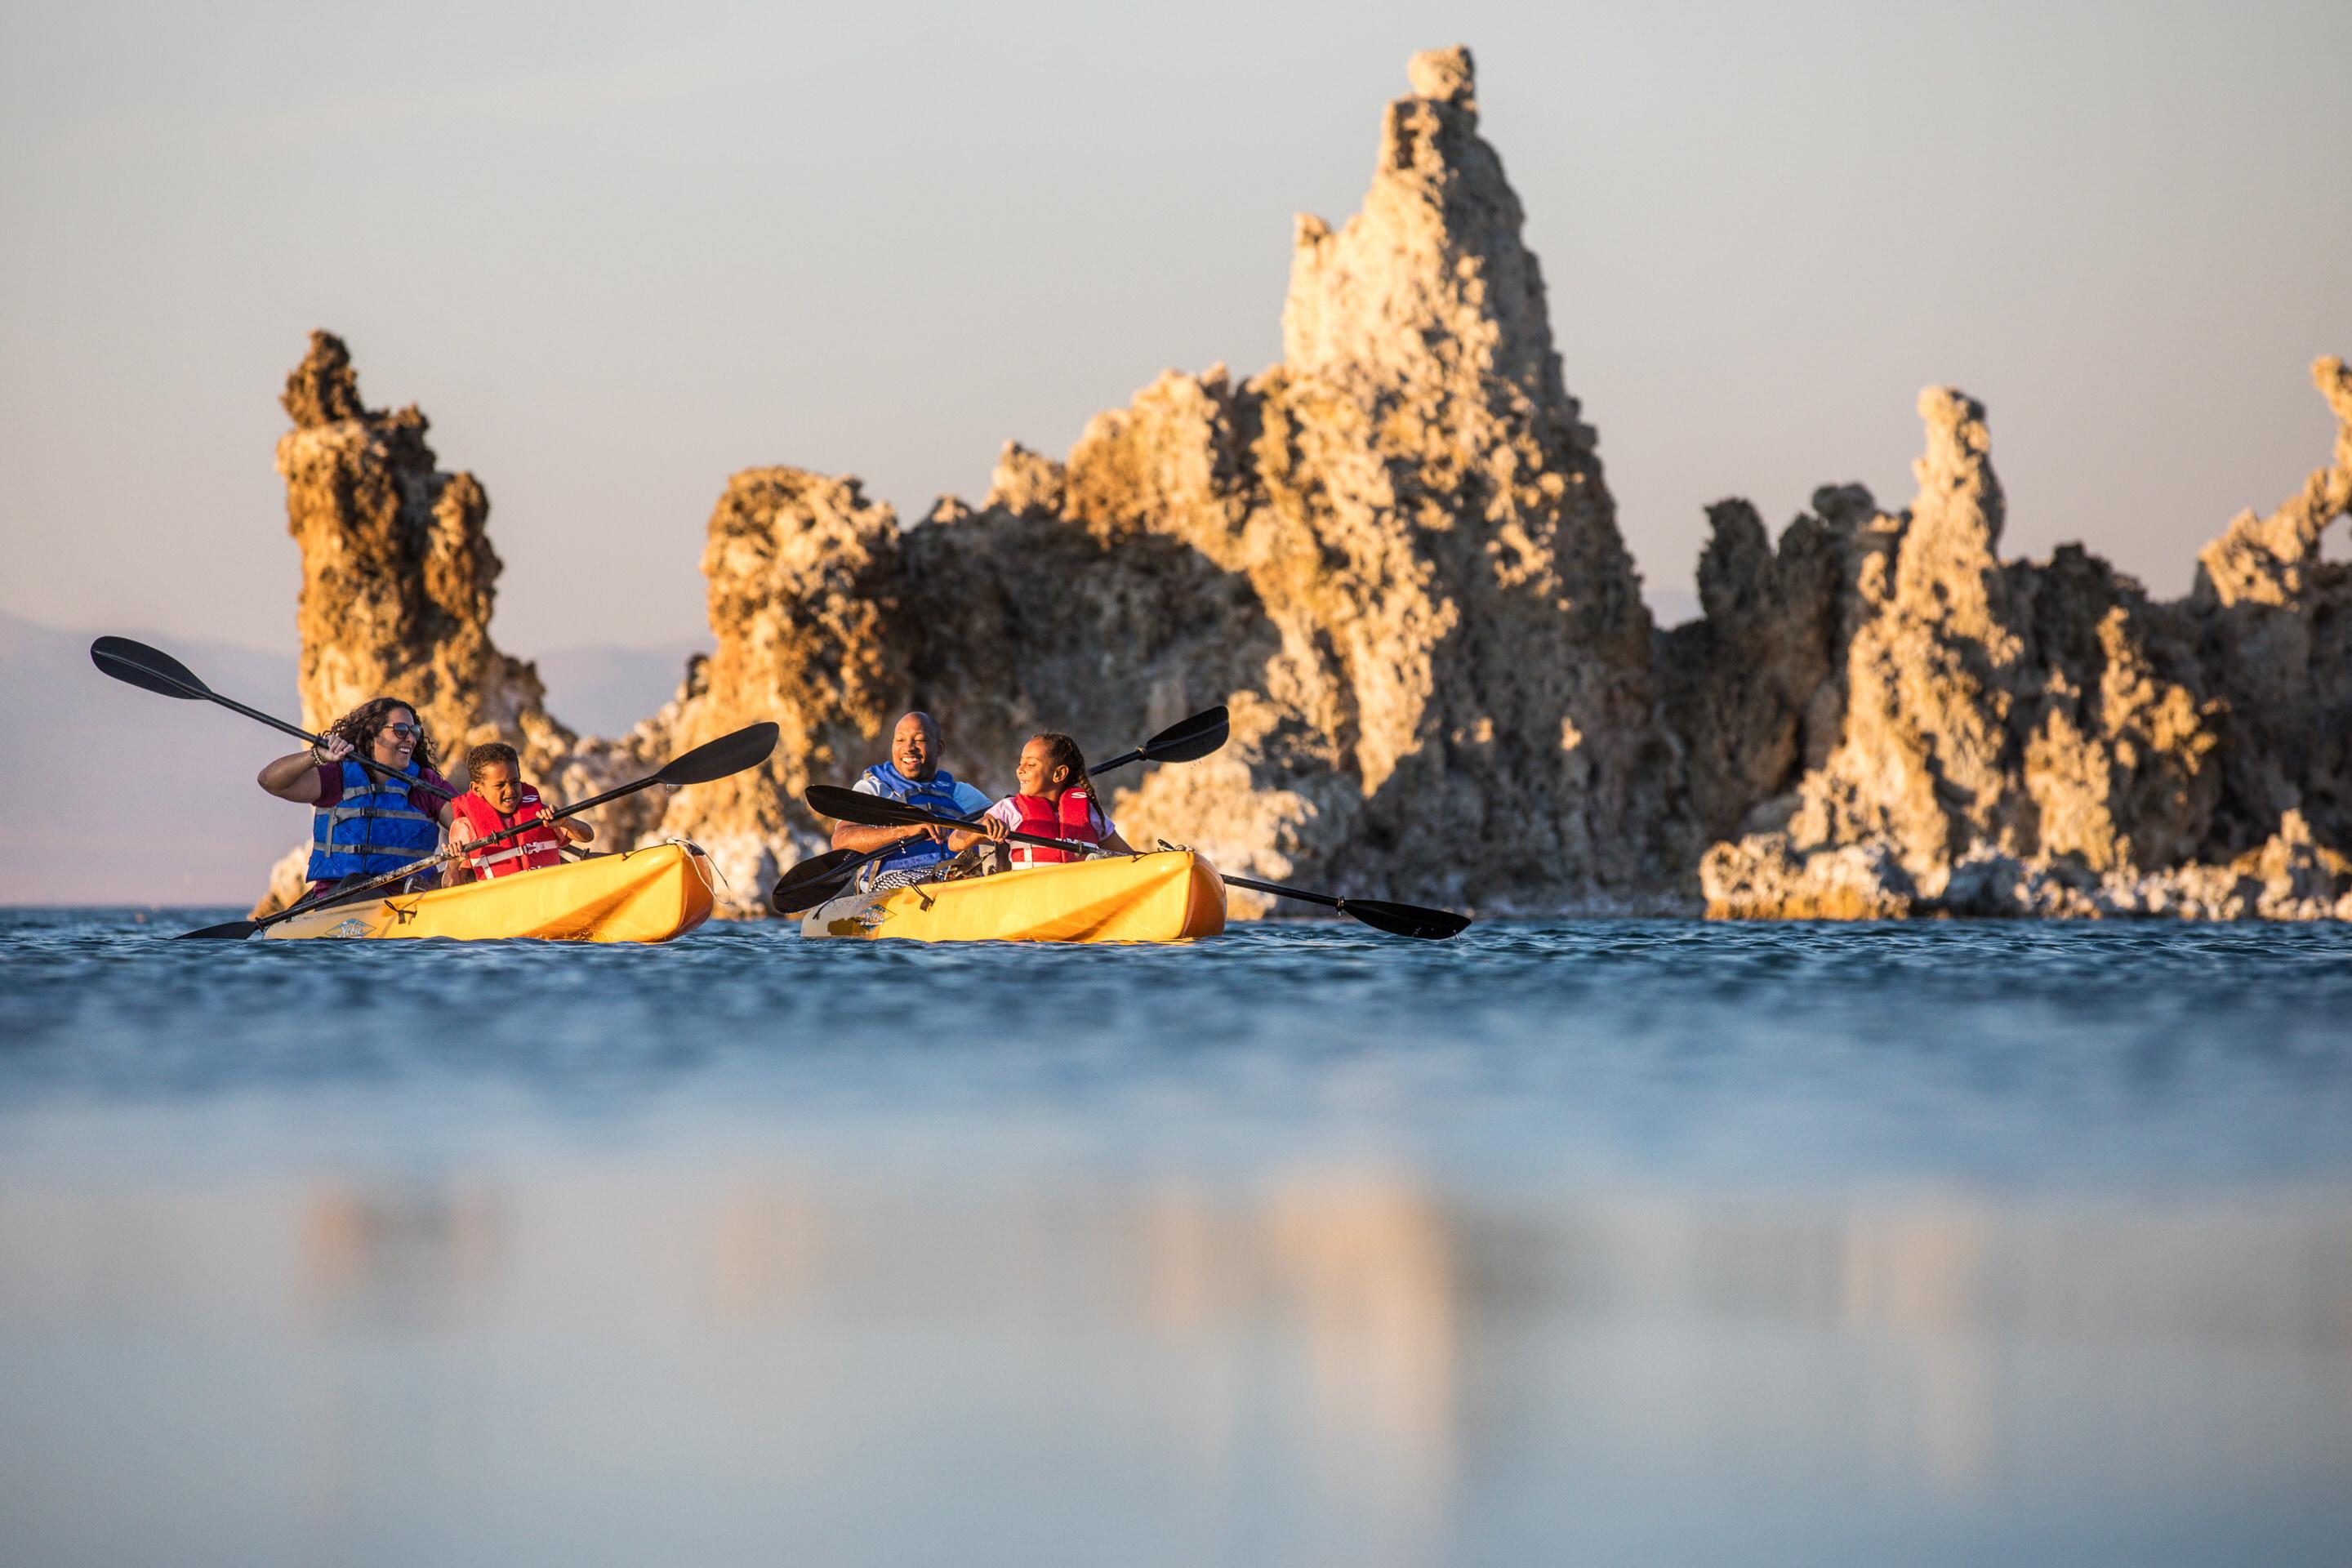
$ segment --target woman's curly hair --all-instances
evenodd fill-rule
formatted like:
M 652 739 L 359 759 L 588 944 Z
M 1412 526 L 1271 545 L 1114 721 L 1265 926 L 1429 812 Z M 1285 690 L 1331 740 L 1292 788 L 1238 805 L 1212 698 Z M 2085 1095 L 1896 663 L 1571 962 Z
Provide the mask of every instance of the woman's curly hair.
M 342 716 L 328 728 L 327 735 L 345 738 L 358 756 L 372 757 L 373 742 L 397 710 L 408 712 L 420 730 L 412 758 L 423 768 L 436 767 L 438 759 L 430 735 L 415 706 L 397 698 L 380 697 L 367 701 Z

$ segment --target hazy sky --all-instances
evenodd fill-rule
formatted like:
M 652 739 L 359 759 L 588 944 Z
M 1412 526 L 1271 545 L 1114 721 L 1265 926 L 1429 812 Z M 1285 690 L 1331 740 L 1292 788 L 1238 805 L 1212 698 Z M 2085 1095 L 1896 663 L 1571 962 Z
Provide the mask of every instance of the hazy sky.
M 1166 366 L 1255 371 L 1276 358 L 1293 212 L 1351 213 L 1410 51 L 1461 40 L 1477 53 L 1485 125 L 1529 213 L 1570 386 L 1582 398 L 1654 603 L 1684 604 L 1709 500 L 1742 492 L 1780 525 L 1820 482 L 1860 479 L 1892 504 L 1908 499 L 1919 386 L 1953 382 L 1987 401 L 2018 553 L 2081 537 L 2168 595 L 2187 587 L 2194 548 L 2243 505 L 2268 510 L 2326 457 L 2332 424 L 2306 380 L 2316 353 L 2352 353 L 2352 135 L 2342 89 L 2352 5 L 1801 6 L 1761 14 L 1723 5 L 837 6 L 184 5 L 13 4 L 0 23 L 0 607 L 63 626 L 134 628 L 290 649 L 298 567 L 272 464 L 281 382 L 318 325 L 349 339 L 372 405 L 422 404 L 443 464 L 483 478 L 507 571 L 495 632 L 516 653 L 594 643 L 681 648 L 705 638 L 698 559 L 708 511 L 730 471 L 769 462 L 857 474 L 911 521 L 944 489 L 977 498 L 1005 437 L 1055 453 Z

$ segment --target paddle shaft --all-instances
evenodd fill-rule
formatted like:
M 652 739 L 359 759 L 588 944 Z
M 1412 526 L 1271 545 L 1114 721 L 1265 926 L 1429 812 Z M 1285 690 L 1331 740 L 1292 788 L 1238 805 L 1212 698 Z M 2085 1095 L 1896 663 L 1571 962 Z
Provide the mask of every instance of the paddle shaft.
M 476 838 L 462 847 L 455 846 L 352 887 L 330 889 L 315 900 L 299 900 L 284 910 L 253 923 L 247 935 L 318 907 L 327 899 L 342 900 L 397 882 L 424 870 L 506 839 L 543 823 L 551 824 L 601 803 L 656 783 L 658 779 L 648 779 L 563 809 L 558 813 L 515 825 Z
M 193 697 L 208 700 L 306 742 L 315 748 L 325 744 L 324 737 L 309 732 L 300 728 L 207 689 L 194 688 L 152 668 L 146 672 L 152 679 L 165 680 Z M 456 794 L 413 777 L 355 751 L 348 759 L 389 782 L 401 781 L 416 789 L 448 799 L 456 799 Z
M 1221 879 L 1228 885 L 1276 896 L 1294 899 L 1344 911 L 1348 909 L 1348 900 L 1340 897 L 1252 880 L 1220 871 Z
M 1103 856 L 1108 853 L 1100 845 L 1030 834 L 1020 830 L 1008 830 L 1007 840 L 1039 847 L 1055 848 L 1087 857 Z M 961 827 L 976 832 L 985 832 L 982 819 L 959 817 L 927 812 L 936 826 Z M 908 807 L 908 811 L 921 808 Z
M 90 647 L 91 658 L 102 673 L 148 690 L 215 703 L 308 743 L 314 749 L 326 743 L 325 739 L 215 692 L 168 654 L 130 639 L 109 636 L 97 638 Z M 453 791 L 421 781 L 355 751 L 348 759 L 388 782 L 406 782 L 410 787 L 447 799 L 457 798 Z

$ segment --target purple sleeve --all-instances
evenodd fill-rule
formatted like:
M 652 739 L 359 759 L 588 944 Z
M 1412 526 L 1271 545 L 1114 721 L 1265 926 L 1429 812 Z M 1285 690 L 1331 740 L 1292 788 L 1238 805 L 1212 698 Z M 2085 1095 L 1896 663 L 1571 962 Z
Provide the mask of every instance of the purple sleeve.
M 423 784 L 431 785 L 433 789 L 412 786 L 408 795 L 411 808 L 436 820 L 456 792 L 439 773 L 428 768 L 421 770 L 420 780 Z M 445 793 L 434 793 L 435 788 Z
M 317 808 L 329 808 L 339 803 L 342 791 L 342 772 L 340 764 L 320 764 L 317 769 L 319 783 L 319 795 L 313 805 Z

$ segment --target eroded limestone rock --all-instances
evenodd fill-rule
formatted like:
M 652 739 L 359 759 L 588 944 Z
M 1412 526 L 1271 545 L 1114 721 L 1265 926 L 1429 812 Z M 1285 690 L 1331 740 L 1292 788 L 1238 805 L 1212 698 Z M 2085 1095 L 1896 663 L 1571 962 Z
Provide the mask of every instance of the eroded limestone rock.
M 2323 557 L 2322 534 L 2352 506 L 2352 371 L 2326 359 L 2315 375 L 2341 424 L 2332 460 L 2270 518 L 2239 517 L 2202 555 L 2196 591 L 2166 604 L 2076 545 L 2035 563 L 2000 558 L 2006 509 L 1983 405 L 1953 388 L 1927 390 L 1916 498 L 1891 512 L 1858 485 L 1823 487 L 1776 542 L 1744 500 L 1712 507 L 1696 622 L 1653 630 L 1581 408 L 1567 392 L 1519 204 L 1479 125 L 1468 50 L 1415 56 L 1409 95 L 1388 106 L 1363 207 L 1341 226 L 1298 220 L 1279 363 L 1254 377 L 1171 372 L 1091 423 L 1063 461 L 1008 443 L 978 506 L 950 497 L 910 529 L 847 479 L 782 468 L 739 473 L 714 509 L 704 561 L 716 646 L 672 704 L 619 741 L 582 741 L 547 715 L 536 674 L 491 643 L 488 498 L 471 476 L 437 471 L 420 413 L 366 410 L 341 344 L 322 333 L 289 384 L 280 466 L 305 563 L 303 695 L 314 723 L 381 689 L 414 700 L 446 745 L 502 733 L 567 797 L 583 795 L 741 724 L 773 718 L 784 739 L 766 770 L 618 813 L 604 842 L 690 835 L 716 852 L 735 914 L 756 911 L 776 870 L 824 842 L 796 797 L 811 781 L 849 782 L 908 705 L 940 714 L 955 771 L 998 793 L 1027 733 L 1062 728 L 1099 757 L 1212 702 L 1232 707 L 1232 742 L 1210 761 L 1107 779 L 1127 837 L 1198 844 L 1229 868 L 1274 879 L 1498 909 L 1706 908 L 1719 914 L 1850 919 L 1937 915 L 2352 917 L 2352 573 Z
M 1112 805 L 1129 838 L 1200 844 L 1230 869 L 1349 887 L 1545 907 L 1593 893 L 1651 893 L 1666 877 L 1657 850 L 1669 754 L 1654 733 L 1647 615 L 1578 405 L 1563 390 L 1538 268 L 1498 158 L 1478 135 L 1469 54 L 1457 48 L 1416 58 L 1413 94 L 1390 106 L 1364 208 L 1339 230 L 1301 220 L 1285 320 L 1285 362 L 1238 385 L 1223 368 L 1167 375 L 1090 425 L 1064 463 L 1009 446 L 979 508 L 950 499 L 899 541 L 879 508 L 855 527 L 812 527 L 806 507 L 743 514 L 722 500 L 709 552 L 716 655 L 704 711 L 779 716 L 793 756 L 753 790 L 678 802 L 668 825 L 710 839 L 725 823 L 782 856 L 812 844 L 816 829 L 786 797 L 806 779 L 850 777 L 903 704 L 925 706 L 947 720 L 950 765 L 1000 791 L 1026 734 L 1063 728 L 1099 755 L 1216 701 L 1234 710 L 1232 742 L 1211 763 L 1120 775 Z M 849 483 L 793 476 L 803 491 Z
M 1981 407 L 1958 394 L 1933 388 L 1921 400 L 1929 444 L 1914 507 L 1876 528 L 1894 543 L 1891 562 L 1846 555 L 1852 602 L 1863 610 L 1843 644 L 1842 740 L 1799 784 L 1787 820 L 1708 851 L 1701 875 L 1710 910 L 1744 915 L 1807 912 L 1820 903 L 1812 858 L 1831 854 L 1844 885 L 1855 847 L 1884 847 L 1902 868 L 1881 890 L 1916 895 L 1918 910 L 1949 913 L 2307 918 L 2332 912 L 2344 889 L 2334 879 L 2348 835 L 2347 735 L 2352 735 L 2352 574 L 2320 556 L 2321 531 L 2352 506 L 2352 380 L 2339 361 L 2322 360 L 2314 374 L 2341 423 L 2334 461 L 2268 521 L 2243 515 L 2204 553 L 2198 587 L 2187 601 L 2163 605 L 2078 546 L 2062 547 L 2048 563 L 1998 561 L 2001 505 Z M 1682 683 L 1732 679 L 1705 658 L 1741 625 L 1739 595 L 1717 595 L 1701 629 L 1673 634 L 1702 657 Z M 1759 781 L 1777 757 L 1728 736 L 1728 721 L 1685 703 L 1682 728 L 1759 763 Z M 1772 561 L 1751 529 L 1735 523 L 1727 554 L 1744 563 L 1740 581 L 1769 599 Z M 1792 696 L 1746 693 L 1727 710 L 1751 727 L 1786 721 Z M 1764 649 L 1813 648 L 1808 620 L 1802 635 L 1775 625 Z M 1754 636 L 1740 668 L 1762 668 Z M 1811 519 L 1790 531 L 1801 545 Z
M 289 376 L 282 403 L 295 425 L 278 444 L 278 469 L 286 482 L 289 530 L 301 550 L 299 692 L 304 727 L 319 731 L 371 697 L 392 694 L 413 705 L 436 743 L 440 767 L 462 783 L 462 757 L 471 745 L 497 738 L 518 745 L 528 773 L 562 798 L 580 799 L 645 771 L 626 743 L 582 741 L 548 713 L 536 668 L 499 650 L 488 629 L 501 563 L 487 535 L 489 498 L 473 474 L 441 471 L 425 437 L 429 421 L 415 405 L 391 413 L 364 406 L 345 342 L 324 331 L 313 332 L 309 353 Z M 653 815 L 633 800 L 591 815 L 605 842 L 633 841 Z M 256 915 L 281 908 L 300 891 L 306 847 L 276 866 Z
M 289 529 L 301 548 L 305 573 L 297 611 L 301 637 L 299 687 L 306 727 L 317 730 L 373 696 L 395 693 L 414 704 L 448 761 L 479 740 L 551 732 L 535 669 L 499 650 L 487 629 L 501 563 L 487 537 L 488 493 L 471 473 L 441 471 L 425 437 L 429 421 L 415 405 L 393 413 L 364 407 L 343 342 L 320 331 L 302 363 L 289 375 L 283 404 L 296 425 L 278 442 L 278 468 L 287 486 Z
M 722 878 L 721 910 L 738 917 L 764 911 L 768 889 L 783 866 L 826 847 L 822 834 L 796 801 L 809 782 L 846 782 L 887 748 L 872 742 L 894 722 L 906 692 L 908 637 L 901 603 L 902 538 L 891 508 L 865 499 L 856 479 L 833 479 L 790 468 L 749 469 L 732 478 L 711 519 L 704 560 L 717 651 L 698 666 L 693 684 L 651 727 L 674 753 L 766 719 L 780 724 L 780 743 L 764 768 L 675 793 L 653 835 L 692 838 L 708 848 Z

